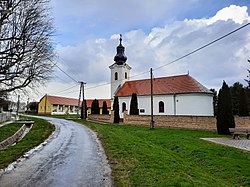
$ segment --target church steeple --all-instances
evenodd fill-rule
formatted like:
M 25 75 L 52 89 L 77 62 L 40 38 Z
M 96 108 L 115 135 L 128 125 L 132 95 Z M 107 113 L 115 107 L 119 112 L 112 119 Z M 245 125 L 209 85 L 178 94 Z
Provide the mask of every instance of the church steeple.
M 117 53 L 114 58 L 115 63 L 114 63 L 110 66 L 109 67 L 111 71 L 111 98 L 112 100 L 116 93 L 119 89 L 120 89 L 125 82 L 129 80 L 131 67 L 126 63 L 127 59 L 127 58 L 124 53 L 125 49 L 123 45 L 122 47 L 122 36 L 120 33 L 120 42 L 118 46 L 117 47 Z
M 114 60 L 117 65 L 121 65 L 125 64 L 125 63 L 127 59 L 127 58 L 124 53 L 125 49 L 125 48 L 126 47 L 122 46 L 122 36 L 120 33 L 120 43 L 118 47 L 117 45 L 117 53 L 115 57 L 114 56 Z

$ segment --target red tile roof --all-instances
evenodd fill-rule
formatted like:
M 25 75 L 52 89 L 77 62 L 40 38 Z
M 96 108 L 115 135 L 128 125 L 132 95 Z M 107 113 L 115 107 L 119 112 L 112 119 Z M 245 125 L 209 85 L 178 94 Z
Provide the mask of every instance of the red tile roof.
M 175 76 L 158 78 L 154 78 L 153 81 L 153 93 L 156 94 L 168 94 L 193 93 L 211 93 L 207 88 L 202 85 L 197 81 L 195 79 L 188 75 L 178 75 L 180 76 Z M 146 80 L 141 80 L 129 81 L 125 82 L 123 86 L 121 88 L 116 94 L 116 96 L 131 96 L 133 92 L 134 93 L 138 95 L 149 95 L 151 90 L 150 83 L 150 79 L 144 79 Z
M 55 96 L 47 95 L 47 97 L 48 101 L 52 104 L 64 105 L 77 106 L 78 106 L 78 99 L 70 98 Z
M 55 96 L 47 95 L 47 97 L 48 101 L 52 104 L 63 105 L 78 106 L 78 99 L 70 98 Z M 103 101 L 106 101 L 108 109 L 109 108 L 111 107 L 111 103 L 110 99 L 98 99 L 99 103 L 99 107 L 102 107 L 103 105 Z M 88 99 L 86 100 L 87 104 L 87 107 L 90 108 L 92 103 L 93 99 Z M 82 102 L 81 100 L 80 104 L 81 106 Z
M 108 109 L 109 108 L 111 108 L 111 103 L 110 99 L 97 99 L 99 103 L 99 105 L 100 109 L 103 105 L 103 102 L 106 101 Z M 87 107 L 90 108 L 91 108 L 92 103 L 94 99 L 90 100 L 88 100 L 90 99 L 86 100 L 87 104 Z

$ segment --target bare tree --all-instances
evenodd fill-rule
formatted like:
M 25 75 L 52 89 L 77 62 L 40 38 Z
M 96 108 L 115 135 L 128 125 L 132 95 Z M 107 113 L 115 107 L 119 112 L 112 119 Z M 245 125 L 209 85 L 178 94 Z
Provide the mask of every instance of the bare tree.
M 48 7 L 49 0 L 0 0 L 5 3 L 0 4 L 0 94 L 22 89 L 26 87 L 30 87 L 42 83 L 49 78 L 53 68 L 53 63 L 52 61 L 54 57 L 53 49 L 51 39 L 54 31 Z

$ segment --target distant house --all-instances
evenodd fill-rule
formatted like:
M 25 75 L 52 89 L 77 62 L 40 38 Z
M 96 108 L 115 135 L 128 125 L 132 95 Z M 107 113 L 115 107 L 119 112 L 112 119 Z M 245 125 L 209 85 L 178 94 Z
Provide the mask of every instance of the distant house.
M 78 108 L 78 104 L 79 100 L 74 98 L 69 98 L 56 96 L 46 95 L 40 99 L 38 106 L 38 114 L 49 114 L 53 115 L 58 114 L 77 114 Z M 98 99 L 99 103 L 100 111 L 102 111 L 102 107 L 103 101 L 106 101 L 107 103 L 108 109 L 110 112 L 111 106 L 111 104 L 109 99 Z M 91 114 L 91 105 L 93 100 L 86 100 L 87 106 L 87 114 Z M 81 109 L 82 102 L 81 100 L 80 103 L 80 107 Z M 80 115 L 80 110 L 79 113 Z

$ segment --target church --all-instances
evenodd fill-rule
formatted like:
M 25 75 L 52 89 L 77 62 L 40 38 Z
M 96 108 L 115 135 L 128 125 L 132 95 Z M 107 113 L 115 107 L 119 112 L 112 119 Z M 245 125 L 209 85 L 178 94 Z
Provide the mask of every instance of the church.
M 153 80 L 153 115 L 171 115 L 194 116 L 214 116 L 213 105 L 213 93 L 188 74 L 184 74 L 186 75 L 181 75 L 165 77 L 155 78 Z M 109 67 L 111 71 L 111 100 L 112 104 L 115 96 L 118 97 L 119 103 L 119 107 L 120 117 L 123 118 L 124 111 L 129 112 L 131 97 L 133 93 L 137 94 L 138 103 L 139 115 L 151 115 L 151 79 L 135 80 L 129 80 L 131 67 L 126 63 L 127 59 L 125 55 L 125 48 L 122 44 L 122 39 L 120 36 L 120 42 L 117 48 L 117 53 L 114 58 L 115 63 L 110 66 Z

